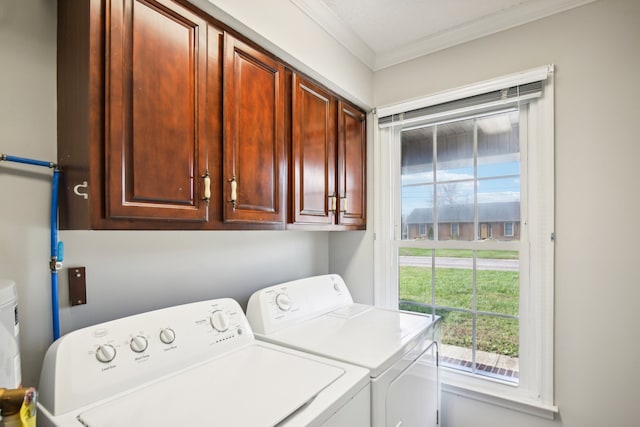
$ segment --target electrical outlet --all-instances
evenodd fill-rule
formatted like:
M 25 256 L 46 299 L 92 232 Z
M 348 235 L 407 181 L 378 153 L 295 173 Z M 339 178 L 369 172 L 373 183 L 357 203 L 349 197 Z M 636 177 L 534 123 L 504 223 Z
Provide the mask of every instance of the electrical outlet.
M 71 306 L 86 304 L 86 267 L 73 267 L 68 269 L 69 291 L 69 295 Z

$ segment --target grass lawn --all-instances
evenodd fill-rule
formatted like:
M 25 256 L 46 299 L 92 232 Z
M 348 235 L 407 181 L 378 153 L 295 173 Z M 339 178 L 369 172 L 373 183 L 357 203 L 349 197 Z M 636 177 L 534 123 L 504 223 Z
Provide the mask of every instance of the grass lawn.
M 478 311 L 512 315 L 518 315 L 519 293 L 519 273 L 510 271 L 476 270 L 476 307 Z M 518 357 L 518 320 L 514 319 L 488 315 L 478 315 L 476 319 L 477 338 L 476 342 L 478 350 L 502 354 L 513 357 Z M 444 268 L 436 268 L 435 273 L 435 305 L 472 309 L 473 279 L 472 271 L 468 269 Z M 400 268 L 400 300 L 428 304 L 432 304 L 432 280 L 430 268 L 404 266 Z M 473 316 L 469 313 L 438 309 L 435 313 L 443 317 L 442 336 L 442 343 L 471 348 Z M 419 307 L 405 302 L 400 308 L 415 311 L 430 312 L 430 308 Z M 500 253 L 504 259 L 504 250 Z M 456 255 L 462 251 L 455 250 Z

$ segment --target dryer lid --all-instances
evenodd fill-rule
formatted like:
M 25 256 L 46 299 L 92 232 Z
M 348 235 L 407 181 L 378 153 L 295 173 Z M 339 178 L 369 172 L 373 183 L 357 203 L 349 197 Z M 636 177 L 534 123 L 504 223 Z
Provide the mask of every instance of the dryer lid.
M 434 322 L 431 316 L 384 309 L 356 303 L 316 318 L 302 322 L 287 329 L 265 335 L 256 334 L 256 336 L 267 341 L 364 367 L 371 371 L 371 377 L 377 377 L 416 345 L 430 329 Z
M 78 418 L 87 427 L 103 427 L 121 425 L 160 426 L 192 425 L 229 426 L 272 426 L 281 422 L 309 402 L 319 393 L 343 375 L 344 371 L 340 368 L 288 352 L 258 345 L 251 345 L 222 358 L 213 360 L 133 391 L 81 413 Z

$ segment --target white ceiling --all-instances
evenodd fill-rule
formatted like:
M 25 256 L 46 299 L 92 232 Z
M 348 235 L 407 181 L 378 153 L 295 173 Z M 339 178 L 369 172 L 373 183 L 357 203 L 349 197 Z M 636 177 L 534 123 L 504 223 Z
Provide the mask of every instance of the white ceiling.
M 449 47 L 526 23 L 588 3 L 595 0 L 290 0 L 320 25 L 331 35 L 374 71 Z

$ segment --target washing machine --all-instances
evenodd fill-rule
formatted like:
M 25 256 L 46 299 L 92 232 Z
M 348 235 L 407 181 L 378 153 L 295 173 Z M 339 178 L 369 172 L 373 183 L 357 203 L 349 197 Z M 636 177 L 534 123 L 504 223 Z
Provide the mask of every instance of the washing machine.
M 439 317 L 386 309 L 355 303 L 344 281 L 339 275 L 330 274 L 301 279 L 261 289 L 252 295 L 247 306 L 247 317 L 257 338 L 261 340 L 363 367 L 370 371 L 372 423 L 373 427 L 422 427 L 439 425 L 439 405 L 440 397 L 437 344 Z
M 156 427 L 185 425 L 239 427 L 284 426 L 363 427 L 370 425 L 369 372 L 363 368 L 256 340 L 241 308 L 235 300 L 225 298 L 170 307 L 104 323 L 68 333 L 52 344 L 45 355 L 39 388 L 38 425 L 45 427 L 116 427 L 123 426 Z

